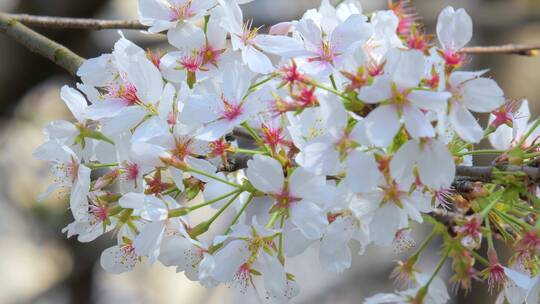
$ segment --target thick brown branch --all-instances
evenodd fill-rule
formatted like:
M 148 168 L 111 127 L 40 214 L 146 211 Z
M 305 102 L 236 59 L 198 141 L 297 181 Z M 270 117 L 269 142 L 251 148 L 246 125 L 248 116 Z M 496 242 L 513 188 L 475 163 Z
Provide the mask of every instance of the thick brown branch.
M 89 30 L 118 29 L 145 30 L 149 28 L 136 20 L 102 20 L 96 19 L 74 18 L 60 17 L 42 16 L 38 16 L 23 14 L 9 14 L 9 17 L 22 23 L 28 26 L 56 29 L 66 29 Z
M 30 29 L 16 20 L 12 19 L 9 15 L 0 12 L 0 32 L 5 34 L 21 44 L 31 51 L 40 55 L 50 60 L 54 63 L 68 71 L 70 74 L 75 75 L 78 69 L 85 60 L 64 46 L 59 44 L 40 34 Z
M 495 168 L 502 172 L 517 173 L 521 172 L 527 176 L 533 181 L 538 182 L 540 181 L 540 168 L 536 167 L 528 166 L 520 166 L 506 165 L 504 166 L 500 166 L 496 168 L 492 166 L 458 166 L 456 169 L 456 176 L 461 177 L 470 178 L 471 180 L 484 181 L 491 181 L 494 177 Z
M 508 45 L 494 46 L 486 46 L 466 47 L 461 50 L 462 53 L 473 54 L 510 54 L 526 56 L 535 56 L 539 55 L 540 49 L 540 44 L 525 45 L 513 44 L 506 44 Z

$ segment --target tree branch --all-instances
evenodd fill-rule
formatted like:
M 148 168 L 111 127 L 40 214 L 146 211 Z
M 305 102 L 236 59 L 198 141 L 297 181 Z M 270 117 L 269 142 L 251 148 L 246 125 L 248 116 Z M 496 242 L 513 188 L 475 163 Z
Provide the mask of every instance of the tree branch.
M 8 16 L 14 20 L 18 21 L 28 26 L 39 27 L 54 29 L 66 29 L 89 30 L 118 29 L 141 30 L 147 30 L 148 26 L 143 25 L 137 20 L 104 20 L 80 18 L 57 17 L 45 16 L 39 16 L 24 14 L 9 14 Z
M 486 46 L 466 47 L 461 50 L 462 53 L 471 54 L 510 54 L 526 56 L 536 56 L 540 55 L 540 44 L 525 45 L 515 44 L 506 44 L 508 45 L 492 46 Z
M 495 168 L 503 172 L 517 173 L 521 172 L 528 176 L 532 181 L 539 182 L 540 180 L 540 168 L 536 167 L 528 166 L 521 166 L 505 165 L 496 167 L 492 166 L 457 166 L 456 171 L 456 176 L 470 178 L 468 179 L 479 181 L 483 181 L 487 182 L 492 180 L 494 176 L 493 175 Z
M 79 56 L 64 46 L 30 29 L 8 15 L 0 12 L 0 31 L 18 42 L 31 51 L 40 55 L 50 60 L 54 63 L 68 71 L 71 75 L 75 76 L 78 69 L 81 66 L 85 59 Z
M 58 17 L 46 16 L 40 16 L 24 14 L 7 14 L 12 19 L 18 21 L 28 26 L 56 29 L 98 30 L 109 29 L 147 30 L 148 26 L 142 25 L 138 20 L 106 20 L 79 18 Z M 525 45 L 515 44 L 509 44 L 497 46 L 480 46 L 466 47 L 461 50 L 462 53 L 473 54 L 512 54 L 526 56 L 534 56 L 539 55 L 540 48 L 540 44 Z

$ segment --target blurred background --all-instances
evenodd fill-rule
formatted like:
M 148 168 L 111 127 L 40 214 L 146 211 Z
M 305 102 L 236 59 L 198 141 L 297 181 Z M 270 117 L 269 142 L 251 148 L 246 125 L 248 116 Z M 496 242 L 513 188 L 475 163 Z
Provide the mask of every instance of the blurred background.
M 47 165 L 32 159 L 31 152 L 44 140 L 41 129 L 49 121 L 55 119 L 71 119 L 64 105 L 59 98 L 59 89 L 64 83 L 73 84 L 74 79 L 59 68 L 0 35 L 0 303 L 254 303 L 254 298 L 240 296 L 231 288 L 223 287 L 207 290 L 174 271 L 156 264 L 152 267 L 144 266 L 129 274 L 107 275 L 99 266 L 99 253 L 114 241 L 106 236 L 91 244 L 82 244 L 72 239 L 67 240 L 60 230 L 71 220 L 65 196 L 56 196 L 46 202 L 38 203 L 35 199 L 50 182 Z M 317 248 L 312 248 L 307 254 L 289 263 L 302 288 L 301 293 L 292 303 L 361 303 L 362 299 L 377 292 L 390 292 L 395 289 L 388 277 L 393 265 L 390 261 L 400 258 L 390 251 L 370 247 L 365 255 L 354 257 L 353 267 L 340 276 L 321 272 L 317 260 Z M 417 0 L 413 1 L 429 32 L 433 33 L 437 15 L 446 4 L 466 8 L 474 21 L 474 40 L 470 45 L 491 45 L 509 43 L 540 43 L 540 0 Z M 540 93 L 540 58 L 498 55 L 471 56 L 471 69 L 491 68 L 490 74 L 504 90 L 508 98 L 529 98 L 533 113 L 539 114 Z M 42 15 L 120 19 L 136 19 L 136 0 L 0 0 L 0 11 Z M 109 51 L 119 36 L 114 30 L 95 32 L 37 29 L 42 33 L 67 46 L 87 59 Z M 245 16 L 254 19 L 256 24 L 270 24 L 299 17 L 307 8 L 318 7 L 320 0 L 256 0 L 244 7 Z M 475 284 L 469 295 L 451 293 L 453 303 L 493 303 L 497 292 L 490 296 L 483 284 Z M 129 38 L 146 47 L 160 47 L 164 40 L 134 31 L 124 31 Z M 429 254 L 424 254 L 422 267 L 431 272 L 438 259 L 435 245 Z M 366 12 L 385 7 L 387 0 L 362 0 Z M 415 237 L 418 243 L 422 241 L 422 230 Z

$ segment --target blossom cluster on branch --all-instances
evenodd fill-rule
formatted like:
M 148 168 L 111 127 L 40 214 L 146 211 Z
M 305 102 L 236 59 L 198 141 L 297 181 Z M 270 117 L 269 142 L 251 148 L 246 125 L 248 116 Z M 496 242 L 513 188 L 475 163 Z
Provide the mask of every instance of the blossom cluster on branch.
M 150 33 L 166 32 L 170 51 L 144 50 L 121 35 L 112 52 L 88 60 L 79 68 L 77 88 L 63 87 L 60 94 L 76 121 L 52 121 L 43 130 L 48 140 L 33 153 L 36 158 L 50 162 L 55 181 L 42 198 L 61 188 L 69 191 L 69 205 L 74 221 L 62 231 L 87 243 L 104 234 L 114 234 L 118 244 L 105 250 L 100 259 L 104 269 L 115 274 L 130 271 L 141 263 L 162 262 L 209 288 L 222 284 L 234 285 L 242 292 L 253 292 L 270 303 L 286 303 L 301 291 L 293 273 L 288 272 L 288 259 L 302 254 L 308 247 L 317 246 L 323 270 L 341 273 L 352 265 L 351 243 L 358 243 L 361 255 L 368 246 L 391 246 L 400 253 L 417 247 L 408 259 L 398 262 L 392 275 L 403 285 L 404 290 L 368 297 L 364 303 L 446 303 L 450 297 L 438 272 L 450 258 L 455 287 L 470 290 L 472 279 L 485 279 L 491 288 L 501 287 L 500 303 L 539 303 L 540 202 L 536 182 L 523 172 L 503 170 L 507 165 L 536 167 L 540 119 L 530 123 L 527 101 L 507 100 L 498 84 L 482 71 L 461 71 L 468 60 L 461 51 L 472 38 L 473 22 L 464 10 L 447 7 L 440 13 L 436 27 L 438 46 L 421 25 L 409 1 L 390 1 L 388 9 L 365 14 L 358 0 L 346 0 L 335 6 L 324 0 L 318 9 L 309 9 L 300 19 L 271 26 L 266 34 L 244 18 L 240 6 L 251 0 L 139 0 L 139 17 Z M 497 154 L 489 181 L 456 180 L 456 166 L 472 166 L 472 155 Z M 441 260 L 432 272 L 421 272 L 416 265 L 428 244 L 442 237 Z M 418 247 L 411 234 L 415 222 L 433 224 L 433 230 Z M 494 239 L 513 249 L 513 257 L 504 266 L 499 262 Z M 215 210 L 210 218 L 197 222 L 190 215 L 203 208 Z M 482 127 L 472 113 L 492 113 L 487 127 Z M 475 150 L 473 145 L 487 138 L 494 150 Z M 487 243 L 487 259 L 479 251 L 484 239 Z M 250 157 L 245 166 L 236 166 L 240 157 Z

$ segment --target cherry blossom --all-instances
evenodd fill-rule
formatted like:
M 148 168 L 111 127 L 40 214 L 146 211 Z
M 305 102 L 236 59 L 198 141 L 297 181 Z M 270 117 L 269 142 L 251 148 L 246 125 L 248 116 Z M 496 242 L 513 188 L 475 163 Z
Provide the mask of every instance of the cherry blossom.
M 399 281 L 409 283 L 406 290 L 368 296 L 363 303 L 447 303 L 450 299 L 440 271 L 447 262 L 451 267 L 451 281 L 463 289 L 469 289 L 473 278 L 484 279 L 492 287 L 503 286 L 497 303 L 537 303 L 539 287 L 537 254 L 540 247 L 538 228 L 538 187 L 534 169 L 538 155 L 539 120 L 532 120 L 527 101 L 508 100 L 496 81 L 485 76 L 488 70 L 467 72 L 464 47 L 472 38 L 472 19 L 463 9 L 445 8 L 439 15 L 436 31 L 441 47 L 432 45 L 428 27 L 423 26 L 409 1 L 389 1 L 389 9 L 366 13 L 358 0 L 341 1 L 336 7 L 326 0 L 317 8 L 309 9 L 297 20 L 284 21 L 269 27 L 254 27 L 252 20 L 245 20 L 241 6 L 251 0 L 139 0 L 139 21 L 148 28 L 147 35 L 167 31 L 166 51 L 145 50 L 121 35 L 111 52 L 86 60 L 76 72 L 80 82 L 73 88 L 64 85 L 59 94 L 74 119 L 52 121 L 44 128 L 45 142 L 34 151 L 34 158 L 49 162 L 55 180 L 40 200 L 57 190 L 69 193 L 69 208 L 74 220 L 62 230 L 69 237 L 76 236 L 80 242 L 90 242 L 105 234 L 117 241 L 101 255 L 100 265 L 108 272 L 121 273 L 133 270 L 138 264 L 159 262 L 210 289 L 224 283 L 273 303 L 286 303 L 299 294 L 301 282 L 291 271 L 291 259 L 313 249 L 319 254 L 316 261 L 325 272 L 340 273 L 351 267 L 354 259 L 368 248 L 393 247 L 396 254 L 411 253 L 401 260 L 393 274 Z M 433 242 L 442 242 L 439 263 L 429 275 L 418 271 L 425 249 Z M 490 167 L 472 167 L 479 154 L 499 155 Z M 498 260 L 496 249 L 505 242 L 513 249 L 510 261 Z M 431 228 L 425 240 L 418 240 L 418 223 Z M 496 150 L 479 149 L 474 145 L 487 138 Z M 473 113 L 491 113 L 488 124 L 481 123 Z M 482 174 L 459 175 L 480 168 Z M 489 261 L 479 248 L 487 245 Z

